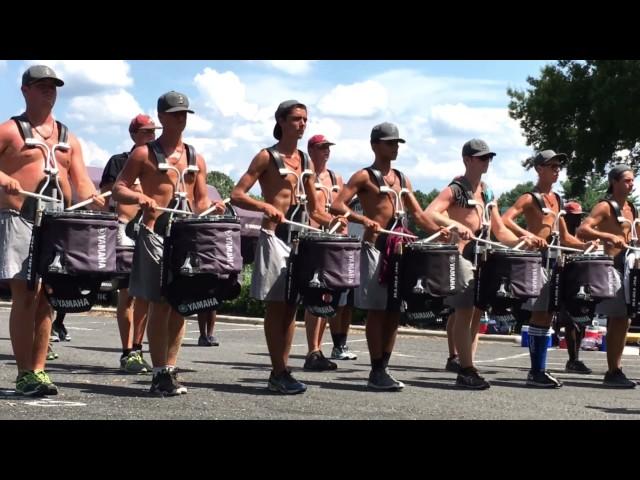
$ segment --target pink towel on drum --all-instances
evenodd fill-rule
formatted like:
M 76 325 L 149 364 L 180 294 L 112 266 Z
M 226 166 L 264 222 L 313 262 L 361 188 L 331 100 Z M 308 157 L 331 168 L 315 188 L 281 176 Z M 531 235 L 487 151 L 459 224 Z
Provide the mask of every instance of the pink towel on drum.
M 383 248 L 381 251 L 381 267 L 379 273 L 378 280 L 380 284 L 388 284 L 392 277 L 392 268 L 391 257 L 395 254 L 398 244 L 406 244 L 411 242 L 412 240 L 406 237 L 402 237 L 397 235 L 381 234 L 386 236 L 386 240 Z M 400 225 L 395 227 L 392 231 L 406 234 L 415 235 L 412 231 Z

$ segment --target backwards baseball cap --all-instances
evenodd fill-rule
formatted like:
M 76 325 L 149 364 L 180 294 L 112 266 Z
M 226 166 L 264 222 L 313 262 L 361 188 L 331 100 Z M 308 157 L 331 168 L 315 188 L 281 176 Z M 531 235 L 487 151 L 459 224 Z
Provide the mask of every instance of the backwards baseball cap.
M 335 145 L 335 143 L 330 142 L 324 135 L 318 134 L 311 137 L 308 142 L 307 148 L 309 149 L 317 145 Z
M 633 172 L 632 168 L 626 164 L 618 164 L 611 168 L 608 174 L 608 181 L 610 182 L 619 180 L 625 172 L 629 171 Z
M 131 120 L 129 127 L 129 132 L 134 133 L 140 130 L 151 130 L 160 129 L 163 127 L 156 126 L 152 119 L 148 115 L 140 114 Z
M 632 168 L 626 164 L 618 164 L 611 168 L 608 174 L 608 179 L 609 185 L 607 190 L 607 194 L 612 194 L 613 190 L 612 182 L 620 180 L 623 174 L 629 171 L 633 172 Z
M 55 73 L 50 67 L 43 65 L 35 65 L 30 67 L 23 73 L 22 80 L 22 86 L 28 86 L 40 80 L 47 79 L 53 79 L 56 86 L 60 87 L 64 85 L 64 83 L 61 79 L 57 77 Z
M 181 93 L 174 91 L 170 91 L 159 97 L 157 104 L 157 111 L 160 113 L 170 113 L 184 111 L 194 114 L 194 111 L 189 109 L 189 101 L 187 96 Z
M 568 201 L 564 206 L 564 210 L 569 214 L 581 214 L 583 213 L 581 205 L 578 202 L 574 201 Z
M 388 122 L 384 122 L 373 127 L 370 137 L 370 143 L 376 143 L 380 141 L 395 140 L 401 143 L 407 143 L 404 139 L 400 138 L 399 133 L 398 127 L 394 124 Z
M 478 156 L 491 155 L 496 156 L 496 153 L 491 151 L 491 150 L 486 142 L 480 139 L 475 139 L 475 138 L 468 141 L 463 145 L 462 152 L 462 156 L 472 156 L 470 157 Z
M 296 100 L 286 100 L 279 104 L 275 113 L 276 124 L 273 131 L 273 135 L 278 141 L 282 136 L 282 130 L 279 124 L 277 123 L 279 118 L 285 118 L 289 114 L 292 109 L 297 107 L 300 108 L 307 109 L 306 105 L 301 103 Z
M 534 166 L 540 166 L 545 164 L 549 162 L 554 159 L 558 159 L 562 162 L 566 162 L 568 158 L 566 154 L 562 153 L 556 153 L 552 150 L 545 150 L 537 153 L 534 158 L 533 161 Z

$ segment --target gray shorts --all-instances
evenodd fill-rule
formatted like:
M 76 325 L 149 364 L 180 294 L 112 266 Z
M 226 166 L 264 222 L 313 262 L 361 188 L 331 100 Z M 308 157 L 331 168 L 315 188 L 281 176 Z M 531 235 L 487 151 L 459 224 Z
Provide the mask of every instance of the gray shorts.
M 33 225 L 22 217 L 14 210 L 4 209 L 0 211 L 0 279 L 9 279 L 26 280 L 28 257 L 32 234 Z
M 163 237 L 155 233 L 147 227 L 141 224 L 139 234 L 136 243 L 131 273 L 129 283 L 129 296 L 141 298 L 154 302 L 159 303 L 163 301 L 161 286 L 161 262 L 163 254 Z
M 623 287 L 622 280 L 623 276 L 618 269 L 614 268 L 614 283 L 616 290 L 616 295 L 614 298 L 602 301 L 596 307 L 596 313 L 610 317 L 622 317 L 627 318 L 628 316 L 627 306 L 625 296 L 625 290 Z
M 285 302 L 285 287 L 287 267 L 287 263 L 290 252 L 290 247 L 273 233 L 271 230 L 261 229 L 256 249 L 250 293 L 251 297 L 263 301 L 272 301 Z
M 135 241 L 126 235 L 125 230 L 127 223 L 121 222 L 123 221 L 118 221 L 117 242 L 117 246 L 121 247 L 126 246 L 135 246 Z
M 456 275 L 457 279 L 456 281 L 459 292 L 455 295 L 447 297 L 444 302 L 447 305 L 454 308 L 465 309 L 474 307 L 474 296 L 475 282 L 472 262 L 461 256 L 460 256 L 458 261 Z
M 523 303 L 522 309 L 527 310 L 534 312 L 546 312 L 548 311 L 550 291 L 551 275 L 548 274 L 546 269 L 541 267 L 541 277 L 543 284 L 540 294 L 537 298 L 532 298 Z
M 368 310 L 387 310 L 388 285 L 380 285 L 378 280 L 379 272 L 381 267 L 380 256 L 380 252 L 374 245 L 369 242 L 363 242 L 360 257 L 360 286 L 355 291 L 355 296 L 354 303 L 357 308 Z

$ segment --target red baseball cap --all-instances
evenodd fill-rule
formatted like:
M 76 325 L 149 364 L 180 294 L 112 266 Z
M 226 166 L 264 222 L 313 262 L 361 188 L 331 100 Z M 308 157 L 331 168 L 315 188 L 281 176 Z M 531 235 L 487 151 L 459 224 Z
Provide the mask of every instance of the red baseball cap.
M 568 201 L 564 206 L 564 210 L 568 213 L 575 214 L 579 214 L 583 213 L 581 205 L 578 202 L 574 201 Z
M 324 135 L 318 134 L 311 137 L 308 142 L 308 149 L 316 145 L 335 145 L 335 143 L 330 142 Z
M 163 127 L 156 126 L 152 119 L 148 115 L 140 114 L 133 118 L 129 126 L 129 132 L 134 133 L 140 130 L 147 130 L 160 129 Z

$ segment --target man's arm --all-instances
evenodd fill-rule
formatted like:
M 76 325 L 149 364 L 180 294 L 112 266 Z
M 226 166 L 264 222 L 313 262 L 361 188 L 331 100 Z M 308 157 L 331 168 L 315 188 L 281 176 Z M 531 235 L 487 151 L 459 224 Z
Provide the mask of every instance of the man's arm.
M 281 223 L 285 216 L 275 207 L 262 201 L 252 198 L 248 193 L 268 167 L 270 159 L 268 152 L 263 149 L 254 157 L 249 166 L 247 171 L 242 176 L 231 192 L 231 203 L 245 209 L 262 212 L 271 220 L 275 222 Z
M 502 220 L 505 226 L 517 236 L 523 236 L 530 235 L 531 233 L 517 224 L 515 220 L 521 215 L 522 215 L 527 208 L 530 208 L 533 197 L 529 194 L 525 194 L 520 196 L 517 200 L 502 216 Z
M 334 198 L 330 208 L 332 214 L 344 216 L 349 213 L 349 221 L 361 224 L 377 233 L 381 227 L 378 223 L 349 209 L 347 205 L 351 202 L 354 196 L 363 189 L 368 181 L 369 177 L 366 171 L 360 170 L 352 175 L 352 176 L 339 192 L 338 196 Z
M 468 227 L 450 218 L 444 214 L 454 204 L 454 197 L 452 189 L 449 187 L 445 187 L 439 194 L 427 207 L 424 211 L 431 216 L 436 223 L 441 226 L 455 226 L 461 238 L 466 240 L 471 238 L 473 234 Z
M 69 143 L 71 147 L 71 158 L 69 172 L 70 180 L 75 187 L 79 198 L 85 200 L 93 197 L 93 204 L 102 210 L 106 202 L 105 197 L 99 197 L 94 185 L 88 174 L 83 158 L 81 147 L 75 135 L 70 133 L 69 136 Z
M 196 163 L 199 169 L 198 173 L 196 175 L 194 187 L 194 208 L 196 213 L 200 213 L 214 206 L 218 207 L 213 212 L 222 213 L 227 209 L 222 201 L 211 201 L 208 197 L 208 191 L 206 181 L 207 172 L 206 169 L 206 163 L 201 155 L 197 153 L 196 158 Z
M 16 124 L 12 121 L 8 121 L 0 125 L 0 157 L 4 155 L 11 142 L 11 130 Z M 0 188 L 4 189 L 6 193 L 14 195 L 19 193 L 22 187 L 18 181 L 0 170 Z
M 491 223 L 491 230 L 500 242 L 508 246 L 513 247 L 524 241 L 526 246 L 539 249 L 546 247 L 546 241 L 526 231 L 525 235 L 518 236 L 505 226 L 499 213 L 499 208 L 496 201 L 495 207 L 490 209 Z
M 559 222 L 560 240 L 561 245 L 573 248 L 581 249 L 585 249 L 595 242 L 593 241 L 584 242 L 580 240 L 575 236 L 570 234 L 566 225 L 566 223 L 563 217 L 561 217 Z
M 148 154 L 148 147 L 145 145 L 134 149 L 129 156 L 122 170 L 116 179 L 113 190 L 113 197 L 115 201 L 127 205 L 139 205 L 153 213 L 158 204 L 150 197 L 141 192 L 136 191 L 132 189 L 136 179 L 142 175 L 144 163 Z
M 576 232 L 577 235 L 588 240 L 593 240 L 598 239 L 606 243 L 610 243 L 617 248 L 624 248 L 626 245 L 623 239 L 616 235 L 610 233 L 599 231 L 597 228 L 605 219 L 609 217 L 609 204 L 605 202 L 600 202 L 595 205 L 589 215 L 578 228 Z

